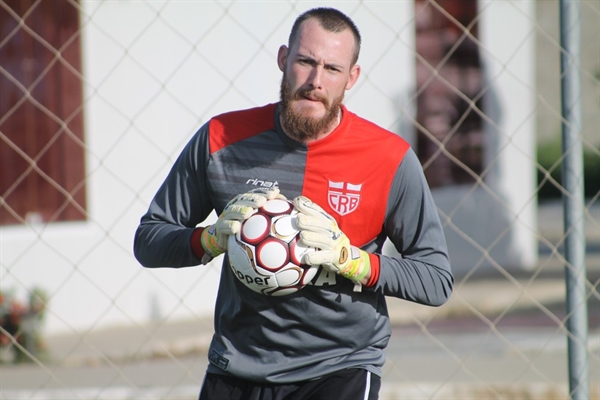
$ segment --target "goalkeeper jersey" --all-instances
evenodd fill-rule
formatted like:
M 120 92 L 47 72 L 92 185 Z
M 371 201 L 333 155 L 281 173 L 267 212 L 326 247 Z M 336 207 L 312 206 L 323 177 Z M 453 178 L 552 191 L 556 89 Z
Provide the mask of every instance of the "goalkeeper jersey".
M 277 104 L 228 113 L 213 118 L 201 127 L 185 147 L 153 199 L 136 232 L 134 247 L 136 257 L 144 267 L 182 267 L 198 265 L 203 252 L 196 227 L 206 219 L 214 209 L 219 215 L 229 200 L 254 188 L 277 186 L 288 199 L 303 195 L 317 203 L 333 216 L 352 244 L 370 253 L 373 279 L 358 293 L 352 281 L 321 268 L 309 285 L 289 296 L 271 297 L 256 293 L 243 285 L 228 266 L 227 255 L 223 259 L 214 318 L 214 334 L 209 351 L 209 372 L 232 375 L 262 383 L 291 383 L 316 378 L 344 368 L 363 368 L 380 375 L 391 330 L 385 296 L 392 296 L 430 306 L 442 305 L 451 295 L 453 282 L 444 236 L 435 205 L 416 154 L 402 138 L 362 118 L 342 107 L 342 118 L 337 128 L 325 138 L 307 144 L 294 141 L 284 133 L 280 125 Z M 386 237 L 394 244 L 401 256 L 389 256 L 381 254 Z

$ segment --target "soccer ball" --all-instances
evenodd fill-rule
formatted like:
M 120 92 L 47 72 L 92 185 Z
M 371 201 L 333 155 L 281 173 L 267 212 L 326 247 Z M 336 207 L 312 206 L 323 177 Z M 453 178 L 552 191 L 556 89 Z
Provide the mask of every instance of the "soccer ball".
M 295 208 L 290 201 L 282 199 L 276 199 L 268 201 L 249 218 L 242 223 L 241 230 L 235 235 L 229 236 L 227 245 L 229 264 L 236 277 L 247 287 L 254 291 L 265 295 L 276 296 L 288 295 L 299 290 L 309 283 L 316 275 L 318 268 L 300 263 L 303 255 L 316 249 L 303 246 L 300 241 Z

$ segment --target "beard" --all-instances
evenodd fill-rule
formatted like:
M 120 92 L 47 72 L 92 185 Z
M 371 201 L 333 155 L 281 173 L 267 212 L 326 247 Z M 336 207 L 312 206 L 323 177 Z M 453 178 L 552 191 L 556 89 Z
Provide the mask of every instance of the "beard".
M 330 104 L 326 98 L 318 97 L 325 109 L 325 114 L 319 118 L 312 117 L 303 112 L 294 110 L 293 106 L 293 102 L 304 98 L 304 96 L 310 94 L 312 90 L 304 90 L 300 89 L 293 94 L 284 74 L 281 82 L 280 95 L 280 101 L 281 121 L 284 129 L 287 134 L 294 139 L 301 142 L 305 142 L 318 139 L 323 134 L 327 133 L 331 130 L 338 118 L 344 96 L 344 92 L 338 97 L 333 99 Z

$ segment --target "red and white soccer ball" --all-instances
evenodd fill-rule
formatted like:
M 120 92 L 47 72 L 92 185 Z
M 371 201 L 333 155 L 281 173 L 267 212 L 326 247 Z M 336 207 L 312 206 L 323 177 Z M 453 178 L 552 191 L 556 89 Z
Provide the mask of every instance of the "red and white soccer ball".
M 318 268 L 300 263 L 303 255 L 316 249 L 303 246 L 300 242 L 296 221 L 297 212 L 290 201 L 282 199 L 269 200 L 254 214 L 242 223 L 241 231 L 235 235 L 230 236 L 228 240 L 228 252 L 229 264 L 235 275 L 244 285 L 254 291 L 265 295 L 276 296 L 288 295 L 299 290 L 309 283 L 316 275 Z

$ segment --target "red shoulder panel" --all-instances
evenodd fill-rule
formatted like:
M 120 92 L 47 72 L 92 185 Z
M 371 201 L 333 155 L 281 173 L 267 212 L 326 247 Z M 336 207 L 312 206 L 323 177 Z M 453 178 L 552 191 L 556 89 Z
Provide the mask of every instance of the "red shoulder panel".
M 276 104 L 269 104 L 265 106 L 222 114 L 212 118 L 209 123 L 210 152 L 211 154 L 229 145 L 250 137 L 267 130 L 274 128 L 274 113 Z

